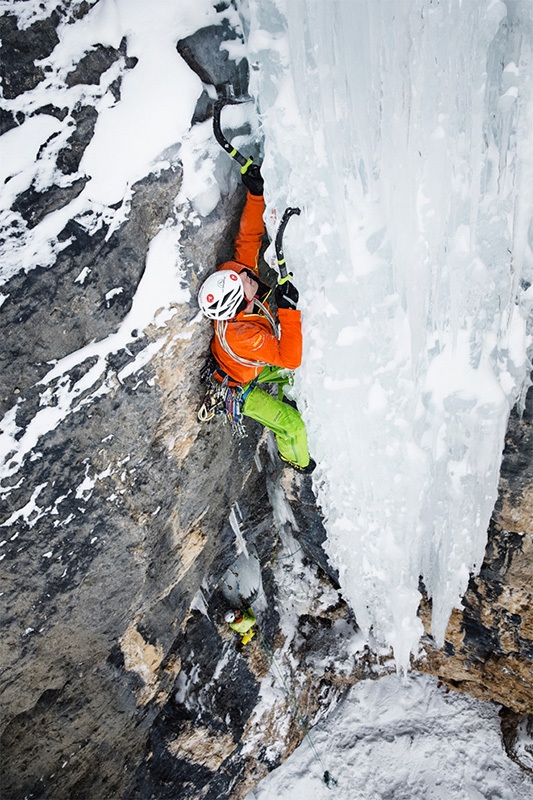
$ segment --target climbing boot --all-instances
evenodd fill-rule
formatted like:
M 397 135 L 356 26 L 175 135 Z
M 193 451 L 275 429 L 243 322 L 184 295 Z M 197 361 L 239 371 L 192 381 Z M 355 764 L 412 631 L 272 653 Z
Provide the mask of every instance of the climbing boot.
M 280 459 L 286 464 L 292 468 L 296 471 L 302 474 L 311 474 L 316 467 L 316 462 L 311 458 L 307 466 L 303 467 L 285 458 L 279 454 Z

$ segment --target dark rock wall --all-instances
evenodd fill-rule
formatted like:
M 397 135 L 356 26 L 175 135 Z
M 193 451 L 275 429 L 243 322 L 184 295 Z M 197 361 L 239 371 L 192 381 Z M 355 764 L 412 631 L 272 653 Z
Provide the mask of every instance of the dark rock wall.
M 0 36 L 1 40 L 0 57 L 0 69 L 2 77 L 2 92 L 5 99 L 12 99 L 33 88 L 44 79 L 44 70 L 36 62 L 50 55 L 59 41 L 56 30 L 60 17 L 55 10 L 50 18 L 37 21 L 25 30 L 19 30 L 16 16 L 8 14 L 3 15 L 0 19 Z
M 10 520 L 1 564 L 3 593 L 2 704 L 4 711 L 2 797 L 34 796 L 40 785 L 53 797 L 110 797 L 127 778 L 125 767 L 142 747 L 153 711 L 144 707 L 154 694 L 168 691 L 176 675 L 164 665 L 161 678 L 151 676 L 171 647 L 193 599 L 206 577 L 223 569 L 234 553 L 233 535 L 226 518 L 233 502 L 240 496 L 254 455 L 253 438 L 238 445 L 226 430 L 200 432 L 194 413 L 201 390 L 197 378 L 208 341 L 208 326 L 201 326 L 197 339 L 171 351 L 165 364 L 150 364 L 120 384 L 116 373 L 136 356 L 137 347 L 117 353 L 104 376 L 111 389 L 85 406 L 81 394 L 78 410 L 40 440 L 37 458 L 28 458 L 17 472 L 17 485 L 3 497 L 2 521 Z M 46 370 L 45 359 L 75 349 L 124 314 L 124 308 L 107 308 L 92 298 L 104 296 L 110 271 L 122 251 L 129 251 L 132 293 L 143 261 L 133 255 L 138 242 L 128 242 L 129 222 L 110 248 L 94 238 L 76 256 L 77 242 L 56 270 L 29 274 L 23 278 L 21 305 L 29 309 L 27 319 L 9 321 L 4 329 L 13 341 L 3 387 L 9 397 L 20 396 L 16 422 L 23 432 L 39 410 L 39 393 L 34 384 Z M 124 635 L 134 650 L 158 644 L 144 680 L 133 668 L 125 671 L 119 643 Z M 90 256 L 95 280 L 79 305 L 79 314 L 68 313 L 72 298 L 72 278 Z M 52 281 L 59 320 L 51 326 L 46 291 Z M 36 487 L 40 487 L 36 510 L 26 518 L 15 515 L 30 502 Z M 185 307 L 174 324 L 185 325 L 197 310 Z M 89 361 L 67 377 L 73 383 L 93 364 Z M 134 215 L 131 228 L 135 241 L 144 234 Z M 171 431 L 182 456 L 173 456 L 169 449 Z M 145 693 L 140 711 L 135 704 L 140 685 Z M 211 227 L 220 227 L 220 220 L 213 219 Z

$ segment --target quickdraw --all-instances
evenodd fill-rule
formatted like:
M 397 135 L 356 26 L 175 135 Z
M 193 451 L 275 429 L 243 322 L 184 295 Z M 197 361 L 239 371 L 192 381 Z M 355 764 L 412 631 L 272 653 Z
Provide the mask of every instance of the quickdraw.
M 201 379 L 206 382 L 207 386 L 203 401 L 198 413 L 198 419 L 201 423 L 208 422 L 216 416 L 221 416 L 225 425 L 229 420 L 234 435 L 244 439 L 247 435 L 243 422 L 243 415 L 242 411 L 245 400 L 258 381 L 253 381 L 245 387 L 228 385 L 228 375 L 221 383 L 214 378 L 212 368 L 208 365 L 201 375 Z

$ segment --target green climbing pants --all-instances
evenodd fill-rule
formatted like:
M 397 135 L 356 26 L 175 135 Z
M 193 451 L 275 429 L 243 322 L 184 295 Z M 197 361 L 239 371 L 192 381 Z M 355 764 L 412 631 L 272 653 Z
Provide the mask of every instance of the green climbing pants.
M 258 383 L 273 383 L 278 385 L 278 398 L 274 397 L 256 385 L 246 397 L 242 411 L 244 415 L 259 422 L 275 434 L 279 452 L 282 458 L 294 463 L 303 468 L 307 467 L 310 459 L 304 422 L 298 410 L 283 401 L 283 386 L 289 384 L 290 379 L 286 370 L 279 367 L 265 367 L 258 377 Z

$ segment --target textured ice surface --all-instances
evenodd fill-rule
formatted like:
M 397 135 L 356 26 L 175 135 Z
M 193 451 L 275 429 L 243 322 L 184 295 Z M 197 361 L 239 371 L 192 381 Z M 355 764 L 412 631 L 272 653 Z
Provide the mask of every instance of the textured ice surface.
M 449 616 L 482 560 L 488 524 L 496 497 L 499 469 L 508 413 L 523 391 L 529 368 L 527 318 L 531 303 L 532 233 L 532 6 L 528 3 L 475 2 L 469 3 L 390 2 L 315 2 L 311 0 L 249 0 L 240 6 L 249 35 L 252 86 L 265 138 L 264 172 L 271 234 L 285 205 L 301 205 L 303 212 L 286 230 L 285 253 L 302 296 L 305 339 L 304 365 L 298 372 L 297 384 L 313 455 L 319 464 L 314 483 L 327 518 L 327 551 L 360 624 L 394 647 L 399 666 L 405 667 L 417 647 L 422 626 L 417 617 L 420 576 L 433 602 L 433 634 L 441 644 Z

